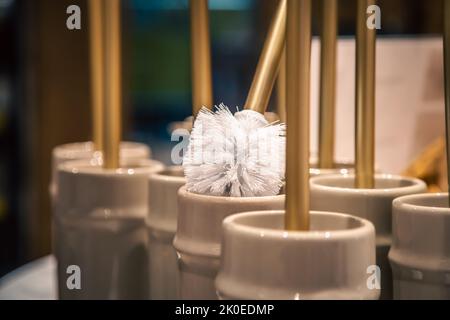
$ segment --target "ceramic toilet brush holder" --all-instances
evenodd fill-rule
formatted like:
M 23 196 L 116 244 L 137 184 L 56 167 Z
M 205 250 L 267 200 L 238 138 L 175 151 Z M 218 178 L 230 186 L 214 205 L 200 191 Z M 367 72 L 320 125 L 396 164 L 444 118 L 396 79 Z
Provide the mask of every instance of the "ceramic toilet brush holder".
M 223 219 L 232 214 L 245 211 L 266 210 L 281 210 L 284 206 L 284 195 L 261 197 L 226 197 L 203 195 L 192 193 L 181 187 L 178 193 L 178 221 L 177 230 L 174 241 L 174 245 L 179 257 L 180 281 L 180 299 L 217 299 L 214 281 L 219 268 L 221 249 L 222 225 Z
M 389 253 L 389 258 L 393 272 L 394 286 L 394 299 L 435 299 L 450 300 L 450 211 L 447 193 L 430 193 L 406 196 L 395 199 L 393 203 L 393 240 L 391 249 Z
M 376 232 L 376 249 L 377 263 L 381 272 L 381 299 L 392 299 L 392 275 L 388 259 L 387 257 L 391 243 L 392 229 L 392 201 L 399 196 L 425 192 L 426 190 L 426 184 L 422 181 L 417 179 L 391 175 L 377 174 L 375 177 L 375 189 L 362 189 L 354 187 L 355 175 L 332 175 L 312 178 L 310 182 L 311 192 L 311 210 L 323 211 L 340 212 L 349 214 L 369 220 L 374 224 Z
M 101 161 L 101 153 L 94 150 L 94 146 L 92 142 L 81 142 L 77 143 L 71 143 L 58 146 L 53 149 L 52 154 L 52 172 L 50 186 L 50 194 L 53 202 L 58 188 L 57 173 L 58 166 L 69 161 L 94 159 L 94 163 Z M 121 149 L 120 153 L 121 159 L 127 160 L 138 159 L 149 159 L 151 156 L 151 149 L 146 145 L 141 143 L 129 142 L 121 142 Z
M 146 221 L 148 235 L 149 273 L 149 289 L 150 299 L 179 299 L 179 275 L 176 252 L 173 246 L 173 241 L 177 226 L 178 209 L 177 204 L 177 195 L 179 188 L 185 184 L 185 180 L 182 167 L 174 166 L 159 172 L 151 174 L 148 180 L 148 213 Z
M 325 212 L 310 212 L 311 226 L 310 231 L 285 231 L 284 226 L 284 211 L 260 211 L 234 214 L 223 221 L 223 235 L 221 265 L 216 281 L 217 292 L 221 299 L 257 299 L 272 300 L 276 299 L 289 300 L 318 299 L 377 299 L 380 292 L 370 281 L 370 266 L 375 265 L 375 233 L 373 225 L 367 220 L 344 214 Z
M 148 182 L 148 175 L 164 168 L 158 161 L 144 160 L 127 161 L 121 169 L 105 169 L 100 166 L 93 166 L 89 161 L 81 160 L 62 164 L 58 169 L 59 191 L 55 203 L 55 210 L 53 218 L 55 243 L 54 248 L 57 260 L 58 286 L 59 298 L 64 299 L 148 299 L 147 233 L 145 226 L 145 219 L 147 214 Z

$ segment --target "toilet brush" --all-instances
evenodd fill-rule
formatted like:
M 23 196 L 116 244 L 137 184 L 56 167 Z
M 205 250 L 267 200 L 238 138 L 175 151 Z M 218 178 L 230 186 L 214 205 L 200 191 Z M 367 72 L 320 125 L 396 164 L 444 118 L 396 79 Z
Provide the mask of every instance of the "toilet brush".
M 334 164 L 335 113 L 336 77 L 336 54 L 337 22 L 338 13 L 337 0 L 322 0 L 321 23 L 322 28 L 321 33 L 320 68 L 320 92 L 319 115 L 319 133 L 318 164 L 319 168 L 333 168 Z
M 190 8 L 191 42 L 191 62 L 192 84 L 192 114 L 195 118 L 201 107 L 205 107 L 211 109 L 213 102 L 212 80 L 211 69 L 211 57 L 210 42 L 209 25 L 208 0 L 189 0 Z
M 114 169 L 119 167 L 119 145 L 121 138 L 121 53 L 120 37 L 121 39 L 120 24 L 120 0 L 104 0 L 103 3 L 105 17 L 104 30 L 104 54 L 105 60 L 104 69 L 104 81 L 105 85 L 104 90 L 104 153 L 103 151 L 104 160 L 103 167 L 109 169 Z
M 268 196 L 278 194 L 281 187 L 284 174 L 284 167 L 285 129 L 284 124 L 269 124 L 263 115 L 266 109 L 276 77 L 284 45 L 286 25 L 286 0 L 280 0 L 259 60 L 256 72 L 243 111 L 237 112 L 234 116 L 226 106 L 220 105 L 215 112 L 204 108 L 199 111 L 190 137 L 190 142 L 183 160 L 184 171 L 187 179 L 187 187 L 189 192 L 221 196 Z
M 358 0 L 357 5 L 356 56 L 356 79 L 355 87 L 356 91 L 355 102 L 356 103 L 355 120 L 356 124 L 355 129 L 356 133 L 355 148 L 355 186 L 358 188 L 374 188 L 375 126 L 375 81 L 376 29 L 367 28 L 366 19 L 367 19 L 366 12 L 368 6 L 375 4 L 374 0 Z
M 448 183 L 450 183 L 450 0 L 444 0 L 444 41 L 443 45 L 444 49 L 444 64 L 445 86 L 445 114 L 446 136 L 446 144 L 447 166 L 447 171 Z M 450 194 L 450 187 L 449 189 L 449 196 Z M 450 199 L 449 202 L 450 205 Z
M 285 229 L 290 230 L 309 230 L 309 148 L 310 92 L 310 70 L 311 48 L 311 0 L 288 0 L 286 47 L 287 63 L 287 121 L 286 144 L 286 202 Z
M 94 150 L 99 151 L 103 149 L 103 111 L 102 111 L 104 103 L 103 88 L 104 83 L 103 74 L 103 37 L 103 14 L 102 1 L 96 0 L 91 0 L 88 2 L 89 6 L 90 56 L 91 95 L 92 123 L 92 138 Z

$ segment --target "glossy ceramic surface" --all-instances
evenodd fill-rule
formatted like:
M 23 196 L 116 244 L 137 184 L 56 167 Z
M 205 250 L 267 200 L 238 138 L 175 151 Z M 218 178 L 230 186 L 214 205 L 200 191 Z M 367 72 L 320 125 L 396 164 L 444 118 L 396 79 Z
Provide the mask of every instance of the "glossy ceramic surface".
M 79 160 L 61 165 L 58 171 L 59 191 L 55 201 L 55 210 L 53 218 L 54 228 L 54 249 L 58 264 L 58 290 L 60 299 L 148 299 L 148 279 L 147 234 L 145 224 L 147 214 L 148 190 L 148 176 L 153 172 L 163 169 L 163 165 L 157 161 L 145 160 L 129 160 L 124 168 L 113 170 L 105 169 L 86 160 Z M 80 267 L 81 290 L 70 290 L 67 285 L 68 274 L 66 269 L 72 266 Z
M 150 175 L 148 179 L 148 215 L 146 221 L 149 239 L 148 247 L 149 259 L 149 289 L 150 299 L 175 299 L 179 298 L 179 275 L 176 252 L 173 246 L 173 239 L 175 235 L 177 224 L 178 211 L 177 202 L 177 195 L 179 188 L 185 184 L 185 180 L 182 167 L 169 167 L 162 171 Z
M 389 253 L 389 257 L 393 272 L 394 284 L 394 299 L 450 299 L 450 211 L 447 193 L 436 194 L 429 193 L 401 197 L 394 200 L 393 205 L 393 240 L 391 249 Z
M 187 191 L 183 186 L 178 193 L 178 224 L 174 244 L 179 256 L 179 266 L 181 274 L 180 293 L 182 299 L 217 299 L 214 284 L 214 280 L 218 270 L 221 250 L 222 224 L 223 219 L 232 214 L 243 211 L 283 209 L 284 205 L 284 195 L 265 197 L 221 197 L 195 194 Z
M 53 149 L 52 154 L 52 173 L 50 187 L 50 193 L 52 200 L 55 196 L 58 189 L 57 172 L 58 166 L 68 161 L 81 160 L 93 160 L 95 164 L 101 164 L 101 153 L 97 151 L 94 151 L 92 142 L 82 142 L 78 143 L 71 143 L 58 146 Z M 147 145 L 139 143 L 129 142 L 121 142 L 121 158 L 126 160 L 135 159 L 149 159 L 151 156 L 151 150 Z
M 216 285 L 219 296 L 224 299 L 378 299 L 379 290 L 367 285 L 369 277 L 368 268 L 375 264 L 375 229 L 369 221 L 348 215 L 328 212 L 311 212 L 311 231 L 284 231 L 284 211 L 261 211 L 235 214 L 225 219 L 223 223 L 223 236 L 221 266 L 216 281 Z
M 348 213 L 369 220 L 374 224 L 376 231 L 377 257 L 377 264 L 381 270 L 381 299 L 392 299 L 392 274 L 387 256 L 391 244 L 392 206 L 392 201 L 396 198 L 400 196 L 424 192 L 426 191 L 426 184 L 421 180 L 393 175 L 381 174 L 375 176 L 375 189 L 358 189 L 354 187 L 354 175 L 332 175 L 312 178 L 310 182 L 311 190 L 311 210 L 337 212 Z

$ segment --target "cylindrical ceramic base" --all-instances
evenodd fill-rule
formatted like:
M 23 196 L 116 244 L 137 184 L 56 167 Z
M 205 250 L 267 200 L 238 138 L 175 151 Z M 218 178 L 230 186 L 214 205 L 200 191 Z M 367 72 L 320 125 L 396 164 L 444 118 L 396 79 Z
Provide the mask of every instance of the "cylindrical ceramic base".
M 389 256 L 393 272 L 394 284 L 394 299 L 439 299 L 450 300 L 450 212 L 448 194 L 436 194 L 430 193 L 400 197 L 393 201 L 393 241 Z
M 174 245 L 179 257 L 180 279 L 180 294 L 182 299 L 217 299 L 214 282 L 219 267 L 221 247 L 222 225 L 223 219 L 232 214 L 243 211 L 266 210 L 278 210 L 284 208 L 284 195 L 264 197 L 222 197 L 196 194 L 187 191 L 184 186 L 178 192 L 178 227 L 174 241 Z
M 373 225 L 369 221 L 348 215 L 328 212 L 311 212 L 311 231 L 284 231 L 284 211 L 261 211 L 236 214 L 225 219 L 223 223 L 223 234 L 221 267 L 216 280 L 216 288 L 221 299 L 296 299 L 378 299 L 379 289 L 367 285 L 369 276 L 367 271 L 371 265 L 375 265 L 375 233 Z
M 56 195 L 58 187 L 57 174 L 58 166 L 69 161 L 80 160 L 85 160 L 92 159 L 94 163 L 101 164 L 101 153 L 94 150 L 93 142 L 80 142 L 78 143 L 71 143 L 58 146 L 53 149 L 52 154 L 52 173 L 50 187 L 50 194 L 53 202 Z M 146 145 L 141 143 L 127 142 L 122 142 L 121 145 L 120 155 L 122 160 L 145 159 L 149 159 L 151 155 L 150 148 Z
M 358 189 L 354 187 L 354 175 L 335 175 L 316 177 L 311 179 L 311 210 L 337 212 L 347 213 L 371 221 L 374 225 L 376 230 L 377 260 L 377 264 L 381 270 L 381 299 L 392 299 L 392 274 L 387 256 L 391 244 L 392 206 L 392 201 L 399 196 L 425 192 L 426 190 L 426 185 L 422 180 L 391 175 L 384 175 L 380 174 L 375 176 L 375 189 Z
M 147 213 L 148 175 L 164 168 L 160 162 L 148 160 L 131 160 L 126 167 L 115 170 L 105 169 L 99 166 L 93 166 L 86 159 L 62 164 L 58 169 L 59 189 L 58 196 L 55 203 L 54 224 L 55 242 L 54 247 L 58 265 L 58 290 L 60 299 L 148 299 L 147 233 L 145 223 Z
M 177 226 L 178 209 L 177 204 L 177 197 L 178 189 L 185 184 L 185 180 L 182 167 L 169 167 L 163 171 L 150 175 L 148 184 L 149 198 L 148 214 L 146 222 L 149 238 L 149 289 L 150 299 L 179 299 L 179 275 L 176 252 L 173 246 L 173 240 Z

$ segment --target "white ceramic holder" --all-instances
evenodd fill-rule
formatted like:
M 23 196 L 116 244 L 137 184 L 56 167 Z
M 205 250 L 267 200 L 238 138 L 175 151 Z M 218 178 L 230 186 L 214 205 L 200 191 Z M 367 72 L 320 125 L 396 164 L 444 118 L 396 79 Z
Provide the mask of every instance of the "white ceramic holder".
M 221 265 L 216 281 L 217 292 L 221 299 L 262 299 L 266 300 L 281 299 L 285 300 L 322 299 L 378 299 L 380 290 L 371 284 L 369 268 L 375 264 L 375 231 L 373 225 L 367 220 L 344 214 L 325 212 L 311 212 L 311 231 L 284 231 L 284 211 L 260 211 L 235 214 L 225 219 L 223 223 L 223 235 Z
M 53 202 L 58 189 L 57 173 L 58 166 L 69 161 L 80 160 L 85 160 L 92 159 L 94 164 L 101 164 L 101 153 L 94 150 L 94 146 L 92 142 L 81 142 L 77 143 L 71 143 L 58 146 L 53 149 L 52 154 L 52 169 L 50 187 L 50 195 Z M 143 159 L 149 159 L 151 156 L 151 149 L 146 145 L 141 143 L 129 142 L 121 142 L 120 158 L 124 160 Z
M 426 184 L 422 181 L 417 179 L 385 174 L 377 174 L 375 177 L 375 189 L 359 189 L 354 187 L 355 175 L 335 175 L 314 177 L 310 180 L 311 194 L 311 210 L 321 211 L 340 212 L 349 214 L 369 220 L 374 224 L 376 232 L 377 260 L 377 264 L 381 271 L 381 299 L 392 299 L 392 274 L 387 256 L 391 244 L 392 206 L 392 201 L 399 196 L 425 192 L 426 190 Z
M 176 252 L 173 246 L 173 240 L 177 226 L 178 209 L 177 204 L 177 194 L 180 187 L 184 185 L 186 181 L 184 177 L 182 166 L 174 166 L 157 173 L 151 174 L 148 180 L 148 214 L 146 222 L 149 239 L 148 247 L 149 259 L 149 289 L 150 299 L 179 299 L 179 275 Z
M 60 299 L 148 299 L 147 235 L 145 221 L 147 213 L 148 179 L 149 174 L 163 169 L 163 165 L 157 161 L 145 160 L 131 160 L 119 169 L 105 169 L 100 166 L 93 166 L 89 161 L 81 160 L 62 164 L 58 169 L 59 191 L 55 202 L 54 223 L 54 246 L 58 267 L 58 290 Z
M 178 253 L 180 274 L 180 299 L 217 299 L 214 281 L 218 271 L 221 251 L 222 223 L 223 219 L 232 214 L 245 211 L 266 210 L 278 210 L 284 208 L 284 195 L 261 197 L 222 197 L 196 194 L 187 191 L 185 187 L 181 187 L 178 193 L 178 222 L 174 245 Z
M 394 299 L 439 299 L 450 300 L 450 211 L 447 193 L 428 193 L 401 197 L 394 200 L 393 205 L 393 240 L 391 249 L 389 253 L 389 258 L 393 272 L 394 284 Z

